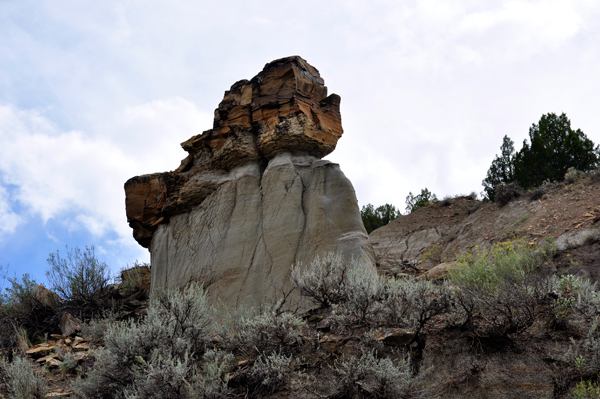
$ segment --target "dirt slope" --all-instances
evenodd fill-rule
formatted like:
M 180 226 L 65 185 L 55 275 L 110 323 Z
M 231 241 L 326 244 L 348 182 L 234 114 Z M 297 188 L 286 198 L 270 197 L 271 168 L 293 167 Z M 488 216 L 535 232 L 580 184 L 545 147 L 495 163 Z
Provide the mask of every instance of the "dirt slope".
M 551 237 L 558 247 L 558 254 L 554 265 L 560 270 L 588 277 L 598 281 L 600 277 L 600 222 L 600 180 L 588 177 L 571 184 L 564 183 L 549 185 L 543 190 L 523 195 L 502 207 L 493 203 L 477 201 L 467 197 L 459 197 L 440 201 L 401 217 L 371 233 L 370 238 L 375 251 L 378 268 L 382 273 L 396 274 L 400 273 L 421 274 L 441 263 L 455 260 L 456 254 L 489 248 L 496 243 L 523 237 L 531 244 L 540 243 Z

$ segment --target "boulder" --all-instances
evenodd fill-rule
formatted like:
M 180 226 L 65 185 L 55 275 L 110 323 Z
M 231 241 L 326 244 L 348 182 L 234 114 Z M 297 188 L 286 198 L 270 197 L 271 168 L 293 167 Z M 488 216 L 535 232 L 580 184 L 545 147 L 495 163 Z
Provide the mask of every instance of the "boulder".
M 374 267 L 374 257 L 360 214 L 354 189 L 337 164 L 320 159 L 332 151 L 343 132 L 339 110 L 340 96 L 329 95 L 319 72 L 300 57 L 294 56 L 270 62 L 254 79 L 238 81 L 227 92 L 215 112 L 213 128 L 182 143 L 188 155 L 175 171 L 134 177 L 125 184 L 127 217 L 136 240 L 151 251 L 152 288 L 180 287 L 192 281 L 210 284 L 209 291 L 214 300 L 226 306 L 256 305 L 271 301 L 280 294 L 292 288 L 290 279 L 292 264 L 309 264 L 314 257 L 332 251 L 341 252 L 347 259 L 358 258 L 368 267 Z
M 68 312 L 64 312 L 60 319 L 59 326 L 61 330 L 63 336 L 68 337 L 75 334 L 76 332 L 81 330 L 81 326 L 82 322 L 77 318 L 73 316 Z
M 49 290 L 42 285 L 37 285 L 32 289 L 31 294 L 31 298 L 43 307 L 51 309 L 56 310 L 61 306 L 62 301 L 58 295 L 52 291 Z

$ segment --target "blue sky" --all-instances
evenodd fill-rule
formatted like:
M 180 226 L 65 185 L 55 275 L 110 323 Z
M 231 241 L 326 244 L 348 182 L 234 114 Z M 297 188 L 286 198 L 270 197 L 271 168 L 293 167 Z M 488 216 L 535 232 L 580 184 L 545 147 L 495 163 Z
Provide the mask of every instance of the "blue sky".
M 600 1 L 585 0 L 561 1 L 310 1 L 297 2 L 253 1 L 54 1 L 0 0 L 0 265 L 10 265 L 11 274 L 29 273 L 43 282 L 48 254 L 69 247 L 95 245 L 98 256 L 116 271 L 135 260 L 148 261 L 149 253 L 134 242 L 125 217 L 123 184 L 131 176 L 175 169 L 186 155 L 178 143 L 211 127 L 213 111 L 234 81 L 254 76 L 270 60 L 297 54 L 319 69 L 331 93 L 341 94 L 344 135 L 328 159 L 339 163 L 354 185 L 361 205 L 391 203 L 403 208 L 406 195 L 426 187 L 439 196 L 482 191 L 481 182 L 506 133 L 520 146 L 531 125 L 547 112 L 566 112 L 574 128 L 580 128 L 596 143 L 600 142 L 600 81 L 597 70 L 600 63 Z

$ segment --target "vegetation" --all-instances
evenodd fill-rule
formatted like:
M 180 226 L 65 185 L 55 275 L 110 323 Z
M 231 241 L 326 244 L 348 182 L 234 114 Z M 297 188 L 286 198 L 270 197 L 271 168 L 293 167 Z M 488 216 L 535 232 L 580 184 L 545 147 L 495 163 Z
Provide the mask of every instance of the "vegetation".
M 368 234 L 370 234 L 373 230 L 386 225 L 393 220 L 401 216 L 401 212 L 392 205 L 388 204 L 383 205 L 376 208 L 371 204 L 362 207 L 361 212 L 363 223 Z
M 599 166 L 600 156 L 600 148 L 593 143 L 580 129 L 572 130 L 570 121 L 563 112 L 560 116 L 550 113 L 542 116 L 538 124 L 533 124 L 529 131 L 530 144 L 525 139 L 522 148 L 518 153 L 514 149 L 514 143 L 508 136 L 504 137 L 500 156 L 496 156 L 492 163 L 482 184 L 487 198 L 493 201 L 497 200 L 499 186 L 514 185 L 513 192 L 519 188 L 528 189 L 539 186 L 546 181 L 561 181 L 566 178 L 571 181 L 578 171 L 587 172 L 594 170 Z
M 388 358 L 378 358 L 376 350 L 363 353 L 360 357 L 352 356 L 347 359 L 337 363 L 334 370 L 336 377 L 334 384 L 334 394 L 330 396 L 334 398 L 341 397 L 351 397 L 362 390 L 366 390 L 375 398 L 404 398 L 413 397 L 417 395 L 411 395 L 411 389 L 414 384 L 409 360 L 402 358 L 395 362 Z
M 551 240 L 536 248 L 521 239 L 496 245 L 491 249 L 462 254 L 450 270 L 449 280 L 435 282 L 411 278 L 395 279 L 382 276 L 356 259 L 344 259 L 336 252 L 315 258 L 310 264 L 293 266 L 292 281 L 299 293 L 319 307 L 303 318 L 291 311 L 283 311 L 285 298 L 257 309 L 240 309 L 224 315 L 212 306 L 202 286 L 192 284 L 182 290 L 152 292 L 145 318 L 119 321 L 113 312 L 103 312 L 104 321 L 95 320 L 88 324 L 86 332 L 104 340 L 105 348 L 96 348 L 89 368 L 81 369 L 73 356 L 65 356 L 60 371 L 80 375 L 72 387 L 77 398 L 196 398 L 261 397 L 302 393 L 307 398 L 412 398 L 437 396 L 425 389 L 424 378 L 427 373 L 420 365 L 422 346 L 432 330 L 457 327 L 479 339 L 513 339 L 544 318 L 554 318 L 554 328 L 566 330 L 578 319 L 587 328 L 585 338 L 573 341 L 568 351 L 554 357 L 565 366 L 566 374 L 582 380 L 572 393 L 573 398 L 597 398 L 598 386 L 594 378 L 600 371 L 600 329 L 596 322 L 600 307 L 600 293 L 595 284 L 573 275 L 553 276 L 547 270 L 556 252 Z M 12 363 L 0 361 L 0 387 L 4 382 L 9 398 L 43 397 L 48 390 L 42 373 L 34 373 L 30 362 L 17 356 Z M 28 276 L 8 280 L 12 284 L 2 297 L 3 320 L 21 309 L 26 313 L 36 285 Z M 321 332 L 353 341 L 338 358 L 320 357 L 310 353 L 320 353 Z M 392 350 L 376 337 L 385 328 L 404 331 L 403 341 Z M 57 279 L 74 291 L 66 271 L 82 266 L 72 261 L 66 269 L 56 269 Z M 311 314 L 326 315 L 328 325 L 319 329 L 311 328 Z M 307 355 L 320 364 L 320 378 L 314 379 L 314 368 L 303 358 Z M 88 261 L 81 275 L 90 275 L 86 268 L 97 270 L 97 261 Z
M 514 163 L 515 157 L 514 142 L 509 137 L 505 135 L 502 143 L 500 156 L 496 155 L 495 159 L 493 160 L 485 178 L 482 183 L 486 197 L 492 201 L 495 201 L 496 195 L 496 187 L 502 184 L 509 184 L 515 182 L 515 167 Z
M 208 304 L 204 289 L 192 283 L 188 288 L 182 291 L 166 291 L 158 292 L 152 296 L 146 318 L 141 322 L 131 321 L 111 324 L 104 337 L 106 348 L 97 352 L 96 365 L 85 379 L 80 379 L 74 388 L 77 394 L 86 398 L 110 398 L 123 396 L 127 393 L 133 393 L 133 397 L 153 397 L 192 398 L 196 389 L 189 381 L 200 383 L 196 372 L 196 364 L 202 360 L 213 330 L 212 308 Z
M 406 212 L 411 213 L 417 209 L 426 206 L 431 203 L 435 202 L 438 200 L 436 195 L 432 193 L 426 188 L 421 190 L 421 193 L 415 196 L 410 192 L 406 199 Z
M 95 250 L 93 246 L 91 247 L 86 247 L 83 252 L 77 247 L 72 250 L 67 249 L 67 254 L 66 258 L 61 257 L 59 251 L 50 254 L 48 260 L 50 268 L 46 273 L 51 288 L 60 295 L 63 300 L 88 302 L 103 291 L 106 287 L 111 279 L 110 272 L 106 263 L 99 261 L 95 255 Z
M 600 385 L 594 381 L 589 380 L 587 381 L 582 381 L 578 384 L 577 384 L 576 388 L 573 393 L 570 397 L 573 399 L 596 399 L 600 398 Z
M 553 254 L 551 247 L 539 249 L 532 248 L 523 241 L 514 241 L 495 245 L 491 251 L 484 250 L 477 254 L 468 254 L 459 258 L 459 264 L 450 270 L 450 279 L 457 287 L 455 296 L 461 309 L 465 316 L 465 324 L 480 334 L 504 335 L 523 331 L 531 326 L 542 309 L 546 294 L 554 289 L 553 280 L 544 270 L 543 265 Z
M 42 399 L 46 397 L 48 390 L 45 379 L 41 374 L 35 374 L 32 365 L 25 359 L 21 357 L 16 357 L 11 364 L 0 358 L 0 382 L 4 380 L 7 387 L 9 399 Z

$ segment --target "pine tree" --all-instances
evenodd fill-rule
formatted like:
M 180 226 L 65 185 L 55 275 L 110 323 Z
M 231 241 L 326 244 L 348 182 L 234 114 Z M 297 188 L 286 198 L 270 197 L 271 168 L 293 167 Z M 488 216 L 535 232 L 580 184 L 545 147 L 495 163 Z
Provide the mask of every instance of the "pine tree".
M 361 209 L 361 215 L 366 231 L 370 234 L 374 230 L 387 224 L 401 215 L 400 211 L 396 209 L 394 205 L 388 204 L 382 205 L 375 209 L 372 204 L 368 204 Z
M 579 129 L 573 130 L 570 125 L 570 121 L 564 113 L 558 116 L 552 112 L 542 116 L 538 124 L 533 124 L 529 131 L 530 144 L 525 140 L 522 148 L 516 155 L 514 161 L 515 180 L 525 189 L 541 185 L 545 180 L 556 181 L 563 181 L 566 171 L 571 167 L 586 172 L 596 168 L 600 159 L 600 149 Z
M 500 184 L 505 184 L 513 182 L 515 178 L 514 161 L 515 157 L 514 142 L 505 134 L 501 148 L 501 156 L 496 155 L 495 159 L 493 160 L 486 177 L 482 182 L 487 198 L 493 201 L 495 200 L 495 187 Z

